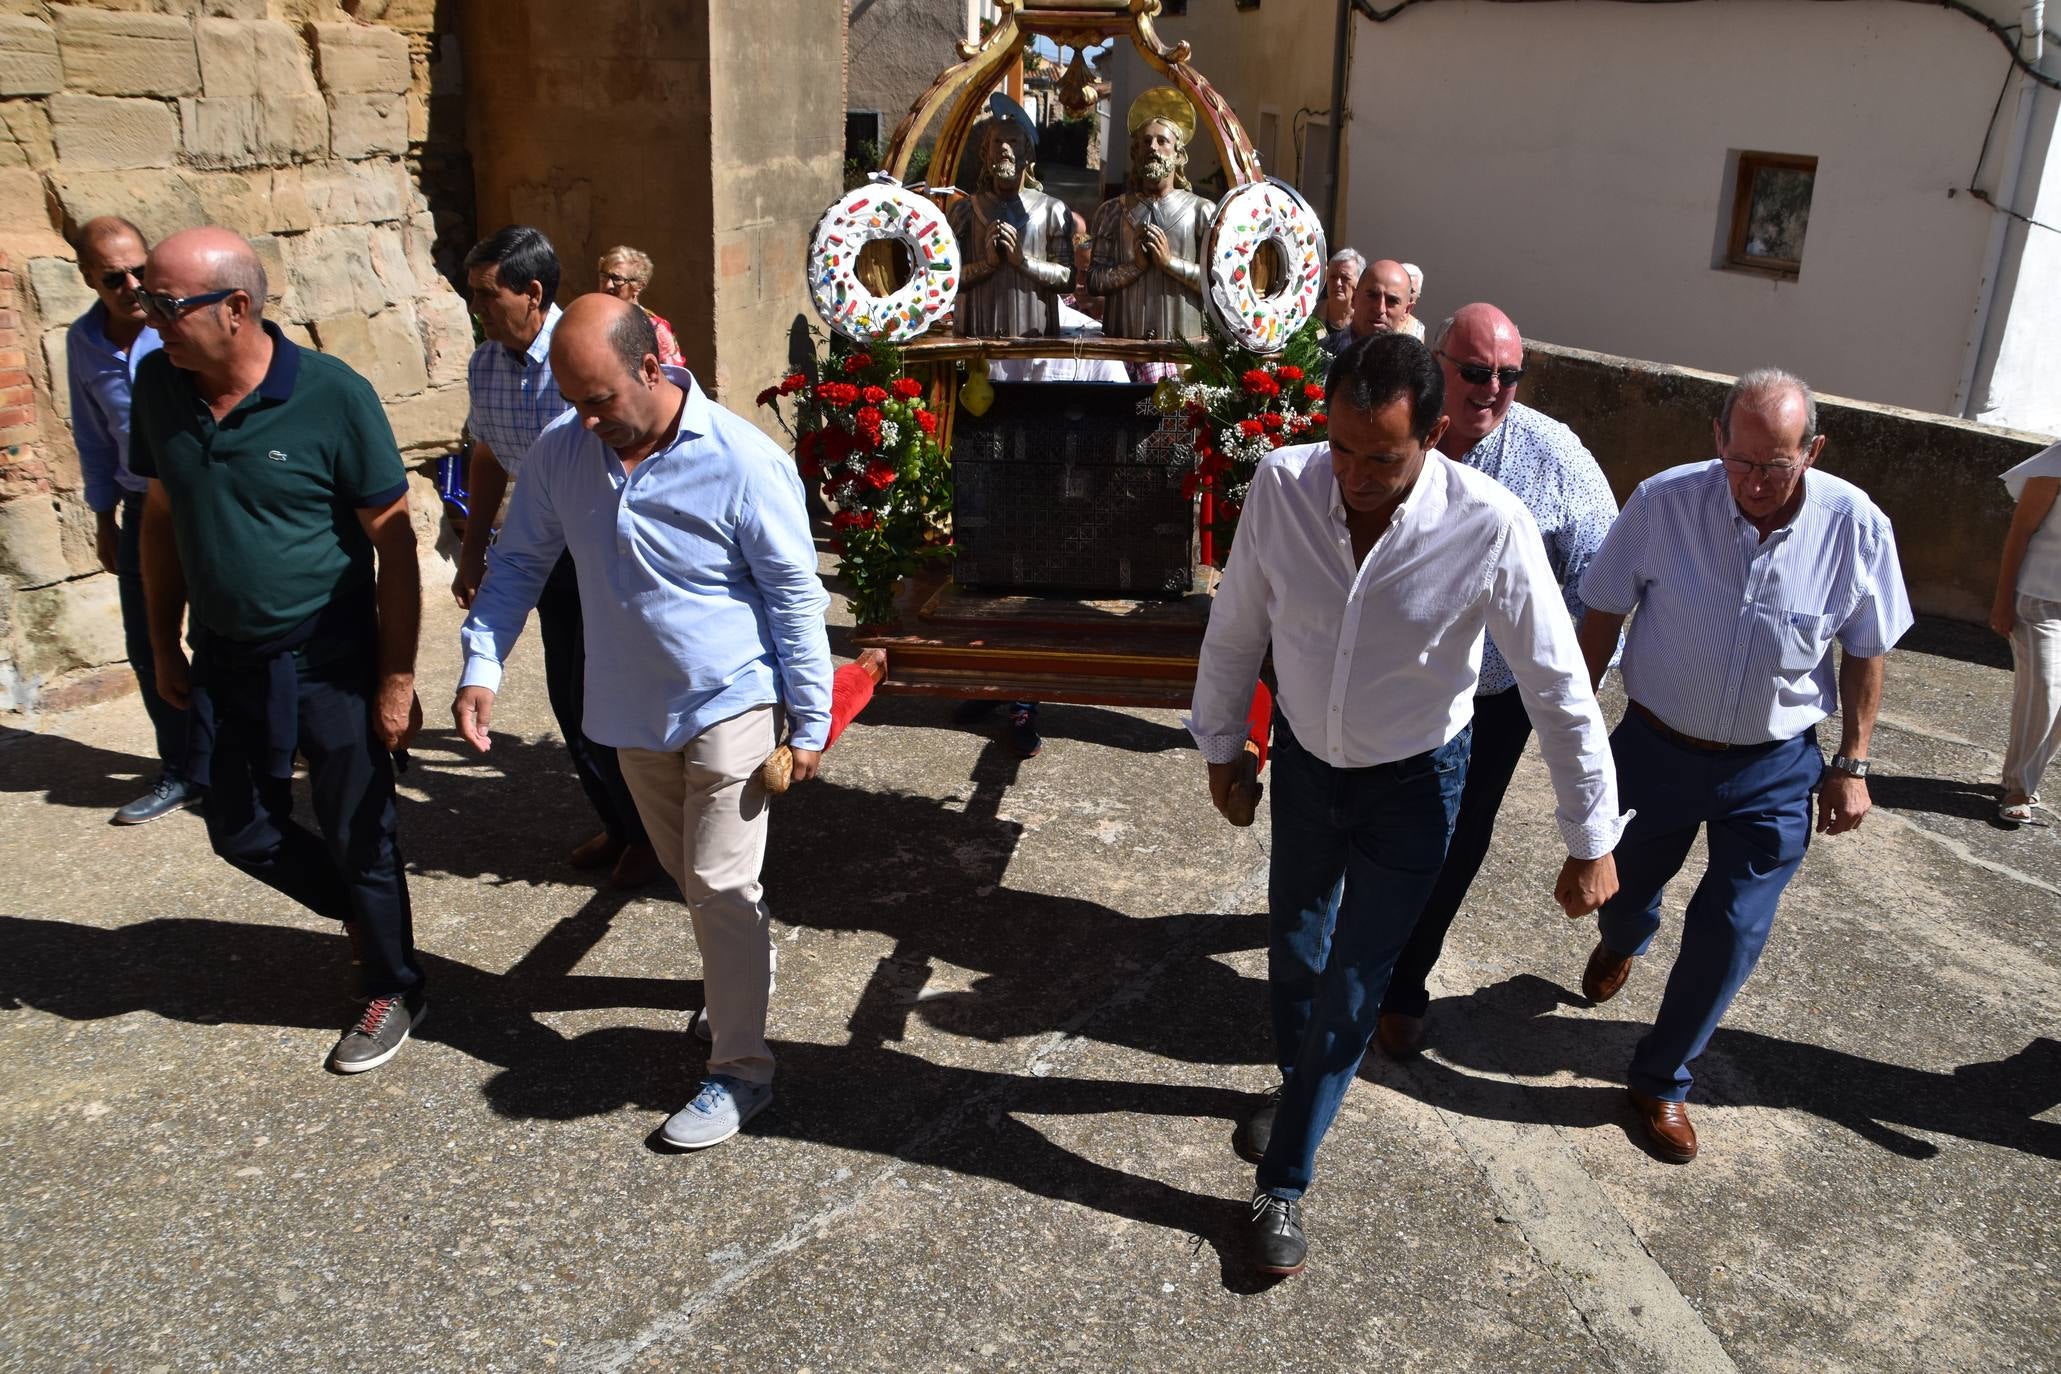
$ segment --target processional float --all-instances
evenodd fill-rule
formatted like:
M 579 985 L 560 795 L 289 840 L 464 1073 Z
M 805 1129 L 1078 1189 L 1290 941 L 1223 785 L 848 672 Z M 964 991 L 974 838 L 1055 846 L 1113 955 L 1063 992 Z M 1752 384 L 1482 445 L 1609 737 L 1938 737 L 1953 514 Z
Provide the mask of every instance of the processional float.
M 828 208 L 811 238 L 806 267 L 813 306 L 838 339 L 831 353 L 853 377 L 792 375 L 761 402 L 796 392 L 820 414 L 842 406 L 837 427 L 799 436 L 798 459 L 831 500 L 898 480 L 892 466 L 870 461 L 894 415 L 920 422 L 950 463 L 949 527 L 927 531 L 923 571 L 871 589 L 855 640 L 863 659 L 839 674 L 839 726 L 879 691 L 937 696 L 1168 707 L 1190 700 L 1212 583 L 1209 495 L 1195 493 L 1196 450 L 1170 438 L 1152 383 L 1217 347 L 1276 355 L 1316 311 L 1327 254 L 1319 219 L 1295 188 L 1266 176 L 1238 117 L 1191 63 L 1188 43 L 1163 43 L 1153 29 L 1160 0 L 998 0 L 1000 21 L 927 89 L 897 127 L 879 172 Z M 1166 82 L 1144 93 L 1127 114 L 1132 150 L 1130 180 L 1088 218 L 1088 247 L 1076 251 L 1070 210 L 1035 183 L 1036 126 L 1001 89 L 1035 38 L 1078 53 L 1124 38 Z M 1229 187 L 1217 203 L 1195 194 L 1184 177 L 1187 145 L 1206 131 Z M 843 541 L 879 538 L 856 499 L 833 520 Z M 938 125 L 927 184 L 904 185 L 924 135 Z M 1076 289 L 1102 303 L 1099 329 L 1068 305 Z M 890 379 L 867 350 L 894 353 L 898 368 Z M 953 186 L 971 148 L 973 186 Z

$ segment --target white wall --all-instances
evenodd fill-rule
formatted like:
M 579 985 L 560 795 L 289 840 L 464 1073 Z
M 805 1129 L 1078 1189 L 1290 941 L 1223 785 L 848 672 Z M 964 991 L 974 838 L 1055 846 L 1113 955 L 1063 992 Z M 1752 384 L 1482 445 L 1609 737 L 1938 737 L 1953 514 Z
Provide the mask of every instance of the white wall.
M 1889 0 L 1817 5 L 1774 0 L 1648 6 L 1593 2 L 1517 5 L 1447 0 L 1412 8 L 1384 25 L 1358 18 L 1350 83 L 1349 206 L 1341 244 L 1422 264 L 1428 275 L 1421 315 L 1433 322 L 1466 301 L 1490 300 L 1506 308 L 1529 335 L 1568 345 L 1731 372 L 1766 363 L 1792 367 L 1827 392 L 1935 411 L 1949 408 L 1963 367 L 1992 211 L 1971 197 L 1946 195 L 1968 178 L 2010 59 L 1977 24 L 1943 10 Z M 1729 149 L 1810 154 L 1820 159 L 1800 278 L 1789 282 L 1712 267 Z M 2061 272 L 2061 245 L 2044 243 L 2033 273 Z
M 1992 321 L 1986 365 L 1978 375 L 1969 417 L 1986 423 L 2061 435 L 2061 231 L 2061 138 L 2053 137 L 2061 94 L 2041 89 L 2033 118 L 2021 193 L 2030 203 L 1999 201 L 2050 228 L 2011 223 L 1999 286 L 1998 319 Z M 2007 99 L 2000 125 L 2011 116 L 2011 101 Z

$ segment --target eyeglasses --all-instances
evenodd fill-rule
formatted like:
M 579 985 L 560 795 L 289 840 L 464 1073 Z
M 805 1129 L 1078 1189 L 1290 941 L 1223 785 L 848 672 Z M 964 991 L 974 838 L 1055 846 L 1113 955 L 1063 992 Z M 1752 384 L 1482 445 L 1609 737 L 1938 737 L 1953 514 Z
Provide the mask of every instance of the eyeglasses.
M 140 283 L 143 266 L 140 264 L 133 267 L 116 267 L 102 273 L 99 279 L 101 286 L 110 290 L 119 289 L 132 279 Z
M 139 286 L 137 294 L 147 314 L 164 322 L 175 321 L 192 309 L 219 302 L 238 292 L 241 288 L 229 288 L 183 297 L 150 291 Z
M 1507 367 L 1499 369 L 1480 364 L 1459 362 L 1440 350 L 1438 356 L 1452 364 L 1458 374 L 1471 385 L 1485 385 L 1492 379 L 1498 380 L 1504 389 L 1514 388 L 1526 373 L 1524 367 Z
M 1728 471 L 1736 475 L 1745 476 L 1753 475 L 1776 481 L 1785 478 L 1790 474 L 1801 470 L 1804 465 L 1798 462 L 1776 463 L 1757 463 L 1722 456 L 1721 460 Z
M 611 288 L 623 285 L 636 284 L 641 283 L 639 278 L 615 272 L 603 273 L 601 279 L 603 286 Z

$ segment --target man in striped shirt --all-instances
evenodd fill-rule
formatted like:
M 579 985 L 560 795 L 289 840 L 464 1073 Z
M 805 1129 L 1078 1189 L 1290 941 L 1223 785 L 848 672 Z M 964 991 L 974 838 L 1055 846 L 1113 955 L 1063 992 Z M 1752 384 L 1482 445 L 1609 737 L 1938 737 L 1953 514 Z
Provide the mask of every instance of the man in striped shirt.
M 1912 623 L 1890 523 L 1863 491 L 1813 467 L 1825 445 L 1810 388 L 1791 374 L 1766 368 L 1736 381 L 1714 425 L 1718 459 L 1669 469 L 1639 485 L 1579 584 L 1588 613 L 1578 631 L 1592 680 L 1601 680 L 1627 616 L 1634 612 L 1621 666 L 1630 708 L 1612 738 L 1621 803 L 1634 814 L 1615 852 L 1621 888 L 1599 911 L 1600 937 L 1583 976 L 1583 993 L 1597 1004 L 1615 995 L 1658 929 L 1661 892 L 1684 862 L 1700 828 L 1708 827 L 1709 867 L 1685 907 L 1682 943 L 1652 1028 L 1634 1050 L 1627 1086 L 1653 1151 L 1664 1160 L 1685 1164 L 1697 1155 L 1697 1137 L 1684 1107 L 1695 1062 L 1761 954 L 1782 891 L 1801 864 L 1812 830 L 1811 795 L 1818 793 L 1816 830 L 1829 836 L 1858 828 L 1870 807 L 1865 775 L 1887 652 Z M 1829 765 L 1819 753 L 1816 726 L 1838 706 L 1841 738 Z M 1835 694 L 1832 647 L 1842 647 Z

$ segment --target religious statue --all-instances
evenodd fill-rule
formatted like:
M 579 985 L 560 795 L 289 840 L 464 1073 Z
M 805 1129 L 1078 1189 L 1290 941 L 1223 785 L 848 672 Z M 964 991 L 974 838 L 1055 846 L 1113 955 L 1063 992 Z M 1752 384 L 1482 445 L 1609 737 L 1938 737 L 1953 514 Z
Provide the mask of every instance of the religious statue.
M 1130 133 L 1130 174 L 1126 192 L 1098 208 L 1093 225 L 1094 249 L 1088 280 L 1089 290 L 1105 297 L 1104 332 L 1110 338 L 1159 339 L 1197 339 L 1203 337 L 1203 256 L 1215 206 L 1192 191 L 1185 175 L 1187 148 L 1197 127 L 1194 108 L 1180 91 L 1167 85 L 1145 92 L 1132 104 L 1127 121 Z
M 981 127 L 980 170 L 974 193 L 954 203 L 947 214 L 962 258 L 962 281 L 954 308 L 954 330 L 963 337 L 1057 336 L 1060 332 L 1059 297 L 1074 285 L 1072 216 L 1062 201 L 1038 189 L 1030 174 L 1036 145 L 1035 131 L 1025 110 L 1004 94 L 995 93 Z

